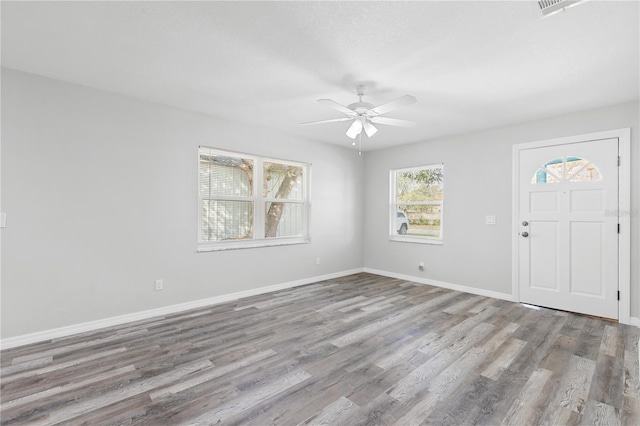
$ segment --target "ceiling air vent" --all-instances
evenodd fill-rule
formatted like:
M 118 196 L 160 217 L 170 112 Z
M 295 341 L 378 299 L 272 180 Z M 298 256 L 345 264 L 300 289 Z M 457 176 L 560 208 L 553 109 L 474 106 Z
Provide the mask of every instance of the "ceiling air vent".
M 543 15 L 544 16 L 548 16 L 562 11 L 567 8 L 574 6 L 587 0 L 539 0 L 538 3 Z

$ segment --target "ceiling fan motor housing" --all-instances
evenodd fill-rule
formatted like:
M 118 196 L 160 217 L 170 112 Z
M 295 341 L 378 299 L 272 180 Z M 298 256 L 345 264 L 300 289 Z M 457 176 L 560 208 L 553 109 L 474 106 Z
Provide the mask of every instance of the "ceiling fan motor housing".
M 363 114 L 367 111 L 374 108 L 374 105 L 373 105 L 369 103 L 360 101 L 361 102 L 356 102 L 349 105 L 346 107 L 354 111 L 359 114 Z

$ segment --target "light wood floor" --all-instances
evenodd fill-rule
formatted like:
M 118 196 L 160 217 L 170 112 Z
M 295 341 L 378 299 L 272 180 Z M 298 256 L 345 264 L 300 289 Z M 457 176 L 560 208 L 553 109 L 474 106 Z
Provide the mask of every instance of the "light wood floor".
M 319 424 L 344 425 L 587 424 L 640 424 L 640 389 L 638 365 L 638 328 L 551 310 L 536 310 L 513 303 L 367 274 L 360 274 L 222 304 L 1 352 L 1 424 L 25 424 L 122 425 L 227 424 L 276 425 Z

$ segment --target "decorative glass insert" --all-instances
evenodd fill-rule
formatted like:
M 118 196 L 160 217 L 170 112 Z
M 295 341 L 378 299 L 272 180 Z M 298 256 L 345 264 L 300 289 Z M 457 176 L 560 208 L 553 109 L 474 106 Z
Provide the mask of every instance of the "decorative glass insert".
M 556 158 L 545 163 L 541 168 L 537 169 L 532 178 L 531 184 L 541 184 L 565 182 L 580 182 L 601 181 L 602 177 L 597 167 L 591 161 L 578 157 L 569 156 Z

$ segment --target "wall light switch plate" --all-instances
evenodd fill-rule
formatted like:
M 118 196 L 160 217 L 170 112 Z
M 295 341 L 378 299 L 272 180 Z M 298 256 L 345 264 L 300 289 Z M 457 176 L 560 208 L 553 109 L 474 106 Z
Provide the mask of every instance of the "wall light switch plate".
M 490 225 L 495 225 L 496 223 L 496 216 L 486 216 L 485 219 L 485 224 Z

